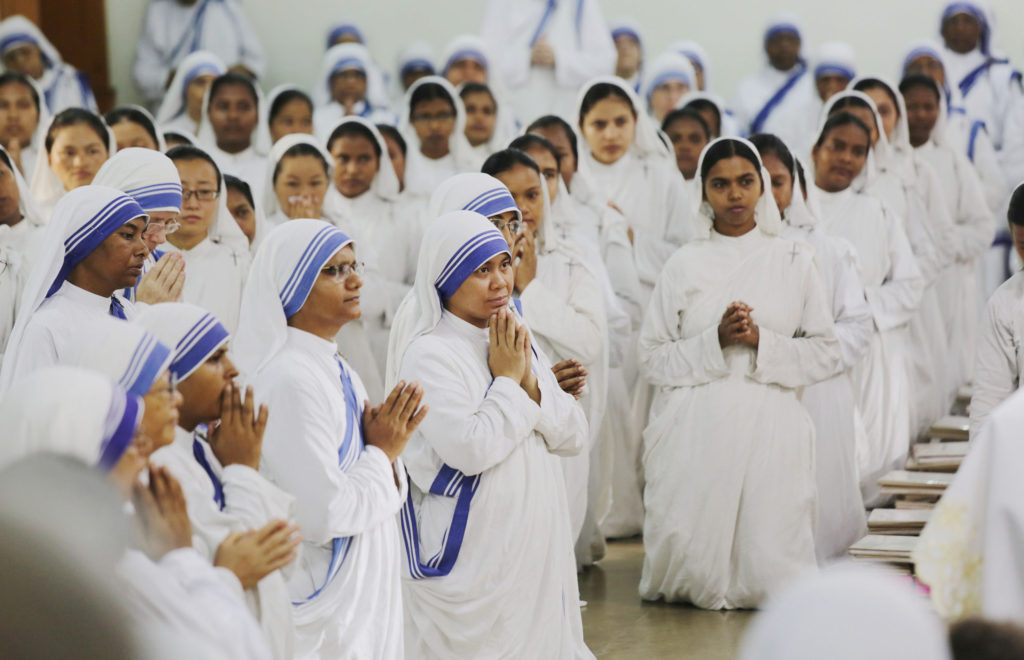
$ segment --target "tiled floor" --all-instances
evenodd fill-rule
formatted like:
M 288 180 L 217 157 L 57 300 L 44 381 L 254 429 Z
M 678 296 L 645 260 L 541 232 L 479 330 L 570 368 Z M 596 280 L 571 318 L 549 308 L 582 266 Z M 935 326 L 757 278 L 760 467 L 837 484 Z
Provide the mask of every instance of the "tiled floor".
M 643 556 L 642 542 L 638 538 L 609 543 L 606 558 L 580 576 L 581 598 L 589 603 L 583 611 L 585 638 L 589 647 L 600 660 L 620 660 L 668 658 L 711 660 L 733 660 L 744 630 L 753 615 L 750 611 L 714 612 L 700 610 L 689 606 L 642 602 L 637 594 Z

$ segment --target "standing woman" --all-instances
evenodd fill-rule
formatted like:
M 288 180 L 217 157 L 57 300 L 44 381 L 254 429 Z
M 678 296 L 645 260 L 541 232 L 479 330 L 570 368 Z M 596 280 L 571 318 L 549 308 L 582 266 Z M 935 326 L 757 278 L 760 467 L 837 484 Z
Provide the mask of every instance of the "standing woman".
M 102 165 L 117 149 L 112 133 L 100 117 L 92 112 L 79 108 L 70 108 L 59 113 L 52 118 L 45 134 L 44 151 L 37 158 L 31 180 L 32 192 L 44 215 L 49 216 L 58 200 L 68 191 L 91 183 L 95 175 Z
M 343 117 L 355 115 L 376 122 L 393 123 L 395 118 L 387 107 L 380 105 L 380 99 L 386 99 L 386 91 L 379 88 L 382 82 L 375 72 L 375 66 L 369 53 L 365 47 L 356 43 L 343 43 L 330 48 L 323 57 L 317 83 L 313 90 L 314 111 L 314 132 L 321 140 L 326 139 L 330 130 Z
M 710 128 L 701 114 L 690 108 L 680 108 L 672 111 L 665 116 L 661 125 L 661 130 L 670 140 L 675 154 L 676 165 L 687 184 L 687 190 L 692 196 L 700 193 L 696 188 L 696 176 L 699 157 L 705 146 L 712 140 Z
M 213 80 L 227 72 L 227 68 L 218 56 L 206 51 L 197 51 L 189 55 L 181 62 L 167 88 L 162 94 L 162 100 L 156 115 L 157 124 L 164 130 L 177 132 L 190 136 L 196 136 L 203 112 L 203 104 L 206 92 Z
M 15 166 L 26 179 L 33 175 L 37 158 L 50 120 L 48 111 L 42 100 L 42 94 L 37 86 L 28 77 L 17 73 L 7 72 L 0 75 L 0 146 L 4 147 L 10 156 Z
M 242 74 L 229 72 L 215 79 L 206 92 L 202 116 L 197 135 L 197 144 L 214 158 L 223 172 L 237 176 L 248 182 L 258 196 L 262 195 L 263 178 L 269 145 L 264 142 L 266 136 L 259 128 L 264 122 L 265 104 L 260 90 L 253 79 Z
M 36 25 L 23 16 L 15 15 L 0 22 L 0 52 L 5 70 L 30 76 L 43 92 L 50 113 L 55 114 L 67 108 L 78 107 L 97 112 L 97 105 L 87 78 L 84 74 L 62 60 L 59 52 Z
M 441 215 L 428 227 L 419 255 L 414 293 L 418 314 L 414 331 L 395 347 L 388 360 L 400 363 L 399 378 L 421 382 L 430 411 L 402 454 L 412 483 L 401 523 L 405 543 L 404 582 L 406 655 L 410 657 L 594 657 L 584 645 L 566 493 L 559 456 L 576 455 L 586 443 L 587 425 L 583 412 L 570 395 L 560 390 L 547 357 L 510 306 L 514 278 L 512 260 L 505 237 L 480 214 L 462 211 Z
M 454 87 L 446 79 L 436 76 L 427 76 L 416 81 L 407 91 L 399 128 L 409 146 L 405 183 L 406 189 L 413 194 L 428 195 L 444 180 L 456 174 L 478 170 L 480 161 L 465 136 L 465 109 Z
M 647 600 L 687 601 L 706 609 L 754 608 L 787 580 L 816 565 L 813 532 L 815 499 L 814 428 L 796 390 L 834 376 L 841 360 L 827 299 L 809 245 L 780 238 L 781 222 L 769 186 L 770 179 L 751 143 L 724 137 L 709 144 L 701 156 L 700 175 L 703 200 L 697 213 L 701 228 L 697 237 L 672 256 L 657 283 L 641 330 L 639 353 L 643 372 L 658 389 L 645 432 L 645 558 L 640 587 L 640 596 Z

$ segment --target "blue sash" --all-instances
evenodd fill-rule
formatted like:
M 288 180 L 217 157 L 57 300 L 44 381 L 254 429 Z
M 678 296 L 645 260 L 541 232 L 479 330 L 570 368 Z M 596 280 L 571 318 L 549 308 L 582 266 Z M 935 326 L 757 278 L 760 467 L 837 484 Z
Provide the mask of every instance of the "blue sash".
M 460 551 L 466 528 L 471 502 L 480 482 L 480 475 L 469 477 L 447 465 L 443 465 L 429 490 L 430 494 L 457 498 L 452 520 L 441 548 L 435 555 L 424 561 L 421 556 L 419 533 L 412 497 L 411 489 L 401 514 L 403 540 L 406 552 L 409 571 L 413 579 L 447 576 L 454 567 Z
M 968 145 L 968 150 L 967 154 L 969 159 L 973 164 L 974 161 L 975 145 L 977 137 L 983 130 L 987 130 L 985 122 L 981 120 L 975 120 L 972 124 L 970 131 Z
M 543 15 L 529 42 L 532 48 L 543 34 L 557 6 L 557 0 L 547 0 L 545 10 Z M 575 27 L 577 47 L 582 47 L 581 29 L 583 5 L 584 0 L 577 0 L 575 19 Z
M 137 289 L 140 281 L 149 269 L 144 262 L 143 269 L 143 273 L 136 282 L 134 286 L 129 288 L 125 288 L 122 293 L 126 299 L 134 303 L 136 300 Z M 154 259 L 154 263 L 160 259 L 165 253 L 158 249 L 154 249 L 152 255 Z
M 110 301 L 109 312 L 110 316 L 124 320 L 128 320 L 127 319 L 123 306 L 116 296 L 111 296 Z
M 212 468 L 207 458 L 202 444 L 199 439 L 201 436 L 194 434 L 193 445 L 193 456 L 209 477 L 213 486 L 214 494 L 213 498 L 219 509 L 223 511 L 225 504 L 225 500 L 222 483 Z
M 998 59 L 990 57 L 980 65 L 965 75 L 958 85 L 963 97 L 965 98 L 982 75 L 988 71 L 994 64 L 1004 64 L 1008 63 L 1008 59 Z
M 749 134 L 753 134 L 761 132 L 764 124 L 770 115 L 783 100 L 807 71 L 806 65 L 801 65 L 800 70 L 793 74 L 768 100 L 752 121 L 749 128 Z

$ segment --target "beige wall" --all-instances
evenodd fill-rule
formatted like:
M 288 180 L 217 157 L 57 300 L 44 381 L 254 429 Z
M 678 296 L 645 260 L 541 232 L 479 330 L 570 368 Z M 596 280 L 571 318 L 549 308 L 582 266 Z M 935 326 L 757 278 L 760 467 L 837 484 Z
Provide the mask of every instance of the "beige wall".
M 912 39 L 935 36 L 940 0 L 600 0 L 607 20 L 628 14 L 643 24 L 648 56 L 653 56 L 676 39 L 695 38 L 706 47 L 712 59 L 712 87 L 730 99 L 738 79 L 761 64 L 759 41 L 763 23 L 771 13 L 784 9 L 794 11 L 803 18 L 810 47 L 831 40 L 847 40 L 856 48 L 861 70 L 895 77 L 900 55 Z M 369 46 L 380 64 L 391 71 L 401 45 L 413 39 L 427 39 L 439 52 L 453 35 L 478 31 L 485 0 L 278 0 L 243 0 L 243 6 L 261 37 L 269 61 L 265 89 L 286 80 L 309 86 L 315 77 L 326 28 L 333 21 L 343 16 L 359 22 L 367 36 Z M 137 100 L 130 71 L 146 0 L 106 0 L 112 82 L 122 103 Z M 1000 46 L 1016 61 L 1018 68 L 1024 65 L 1024 0 L 989 0 L 997 15 Z

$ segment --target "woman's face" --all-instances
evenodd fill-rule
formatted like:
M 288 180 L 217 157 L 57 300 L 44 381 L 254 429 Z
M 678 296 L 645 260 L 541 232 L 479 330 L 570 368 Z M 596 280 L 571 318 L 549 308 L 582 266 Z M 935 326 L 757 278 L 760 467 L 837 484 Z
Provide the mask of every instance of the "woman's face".
M 10 149 L 13 141 L 23 148 L 28 146 L 38 125 L 39 117 L 39 112 L 35 104 L 32 91 L 25 85 L 19 82 L 12 82 L 0 87 L 0 141 L 6 148 Z
M 77 123 L 57 129 L 49 156 L 50 166 L 67 191 L 90 184 L 97 172 L 109 156 L 107 145 L 90 125 L 83 123 Z
M 255 211 L 243 193 L 233 188 L 227 188 L 227 202 L 228 208 L 233 217 L 251 244 L 255 236 Z
M 20 193 L 14 173 L 4 162 L 0 160 L 0 225 L 15 225 L 23 218 L 19 209 L 20 199 Z
M 298 325 L 308 330 L 313 328 L 333 330 L 332 335 L 346 323 L 359 319 L 361 315 L 360 294 L 363 281 L 358 273 L 352 272 L 342 275 L 340 270 L 354 267 L 356 263 L 356 255 L 352 245 L 347 245 L 336 252 L 321 269 L 305 302 L 300 310 L 289 319 L 289 324 Z
M 179 213 L 173 211 L 153 211 L 149 213 L 150 217 L 150 221 L 144 234 L 143 239 L 150 254 L 160 245 L 166 242 L 168 234 L 166 228 L 177 221 Z
M 313 134 L 313 112 L 311 107 L 303 98 L 294 98 L 286 103 L 279 110 L 269 125 L 272 141 L 277 142 L 280 138 L 290 134 Z
M 522 215 L 522 222 L 532 233 L 536 234 L 544 223 L 543 183 L 539 174 L 531 168 L 525 165 L 517 164 L 510 169 L 495 175 L 509 190 L 515 203 Z
M 890 140 L 899 118 L 899 110 L 887 92 L 880 88 L 875 87 L 864 90 L 864 93 L 872 99 L 875 104 L 882 122 L 882 126 L 886 136 Z
M 118 150 L 134 147 L 154 150 L 158 150 L 158 145 L 146 129 L 141 125 L 129 120 L 123 120 L 111 127 L 114 135 Z
M 464 57 L 450 64 L 445 74 L 448 81 L 454 86 L 469 82 L 473 82 L 484 84 L 488 82 L 488 74 L 486 66 L 477 59 L 470 57 Z
M 659 85 L 652 91 L 650 99 L 650 104 L 653 115 L 659 124 L 670 111 L 674 108 L 676 104 L 684 95 L 690 91 L 690 85 L 680 80 L 670 80 Z
M 711 167 L 704 182 L 704 198 L 712 208 L 715 228 L 719 233 L 731 236 L 738 236 L 744 234 L 755 226 L 755 208 L 762 191 L 762 186 L 759 172 L 748 159 L 738 156 L 733 156 L 719 161 Z
M 531 130 L 531 132 L 546 138 L 555 148 L 559 155 L 561 175 L 567 186 L 571 185 L 572 178 L 576 171 L 577 165 L 570 141 L 564 129 L 556 126 L 546 128 L 539 128 Z
M 481 328 L 486 327 L 489 318 L 503 308 L 507 307 L 514 284 L 514 271 L 509 253 L 501 253 L 491 258 L 467 277 L 457 290 L 444 303 L 445 308 L 460 319 Z
M 373 144 L 366 137 L 359 135 L 346 135 L 334 140 L 331 146 L 331 155 L 334 160 L 334 185 L 342 195 L 348 198 L 357 197 L 369 190 L 379 169 L 379 159 Z
M 908 126 L 911 144 L 916 147 L 922 145 L 928 141 L 940 115 L 940 109 L 939 100 L 934 91 L 920 85 L 915 85 L 907 90 L 904 95 L 908 118 Z
M 938 83 L 941 87 L 945 85 L 945 74 L 943 65 L 941 61 L 928 55 L 919 55 L 909 62 L 906 67 L 906 74 L 912 74 L 916 73 L 926 75 L 930 77 Z
M 238 374 L 236 367 L 228 357 L 226 345 L 218 349 L 187 377 L 179 383 L 178 390 L 182 399 L 180 406 L 180 425 L 187 430 L 193 430 L 198 424 L 209 423 L 219 419 L 221 415 L 221 398 L 225 388 L 234 381 Z
M 217 90 L 216 94 L 211 100 L 209 110 L 209 118 L 216 137 L 217 146 L 228 153 L 239 153 L 250 146 L 252 134 L 258 122 L 257 104 L 251 89 L 247 85 L 239 83 L 222 84 Z
M 557 198 L 559 185 L 558 185 L 560 173 L 559 168 L 558 161 L 552 153 L 543 147 L 534 147 L 526 152 L 537 164 L 540 169 L 541 177 L 548 189 L 549 201 L 553 204 Z
M 617 54 L 616 71 L 616 75 L 626 78 L 632 77 L 636 72 L 641 62 L 642 56 L 642 49 L 640 43 L 633 37 L 627 34 L 623 34 L 615 37 L 614 42 Z
M 170 445 L 173 441 L 179 418 L 179 409 L 182 404 L 183 396 L 171 386 L 169 371 L 165 371 L 155 379 L 150 389 L 143 398 L 145 406 L 140 428 L 141 434 L 140 440 L 136 443 L 141 454 L 147 458 L 159 448 Z
M 875 145 L 879 137 L 875 115 L 870 109 L 862 106 L 851 106 L 843 109 L 844 112 L 848 112 L 859 119 L 869 128 L 871 135 L 871 144 Z
M 385 133 L 383 135 L 387 148 L 388 155 L 400 184 L 400 188 L 405 186 L 404 185 L 405 156 L 397 141 Z
M 849 187 L 862 170 L 866 163 L 870 147 L 869 138 L 861 128 L 853 124 L 844 124 L 829 131 L 820 146 L 815 146 L 812 151 L 812 158 L 815 165 L 815 182 L 818 187 L 828 192 L 839 192 Z
M 792 176 L 779 157 L 773 151 L 761 154 L 762 161 L 770 176 L 772 193 L 780 214 L 784 214 L 792 199 L 793 189 L 793 180 Z
M 187 86 L 185 96 L 186 106 L 186 110 L 190 118 L 198 123 L 201 117 L 203 100 L 207 89 L 217 76 L 211 73 L 197 75 Z
M 672 143 L 678 168 L 686 180 L 693 179 L 697 170 L 700 154 L 709 141 L 703 127 L 694 119 L 684 117 L 671 122 L 666 128 L 665 133 Z
M 322 206 L 329 184 L 328 175 L 320 158 L 310 155 L 295 155 L 283 157 L 279 163 L 280 169 L 274 183 L 275 194 L 282 209 L 287 209 L 295 203 L 295 198 L 300 198 L 309 203 L 316 209 L 318 218 L 322 210 Z
M 419 140 L 422 153 L 428 157 L 439 158 L 447 154 L 449 150 L 449 140 L 454 130 L 457 116 L 455 109 L 451 102 L 444 99 L 432 99 L 419 102 L 412 110 L 410 118 Z
M 365 72 L 354 69 L 350 69 L 334 73 L 330 79 L 330 86 L 333 99 L 343 106 L 351 106 L 364 99 L 367 92 L 367 77 Z
M 497 108 L 494 99 L 488 92 L 476 92 L 463 96 L 466 113 L 466 121 L 465 134 L 471 145 L 476 146 L 488 142 L 494 134 Z
M 219 182 L 215 168 L 208 162 L 202 159 L 174 161 L 181 179 L 183 192 L 182 211 L 179 222 L 182 226 L 167 239 L 176 246 L 196 244 L 208 236 L 208 232 L 216 219 L 218 210 L 217 191 Z M 212 200 L 200 199 L 200 196 L 213 196 Z
M 98 295 L 108 297 L 118 290 L 135 286 L 142 273 L 143 264 L 148 251 L 142 237 L 146 224 L 146 219 L 141 217 L 132 220 L 120 227 L 107 237 L 88 255 L 72 269 L 69 279 L 74 282 L 87 281 L 93 285 L 89 290 Z
M 583 119 L 582 126 L 583 134 L 596 160 L 604 164 L 614 163 L 626 153 L 634 141 L 636 126 L 636 119 L 631 105 L 617 96 L 612 95 L 595 103 Z
M 41 78 L 45 72 L 45 66 L 40 48 L 34 44 L 26 43 L 26 44 L 12 48 L 3 54 L 3 65 L 6 70 L 22 74 L 37 80 Z
M 967 13 L 960 12 L 954 15 L 944 21 L 941 28 L 941 33 L 946 46 L 958 54 L 966 54 L 977 48 L 981 35 L 981 25 L 977 18 Z
M 845 90 L 851 79 L 843 75 L 831 73 L 816 77 L 815 82 L 818 94 L 822 102 L 825 102 L 835 94 Z

